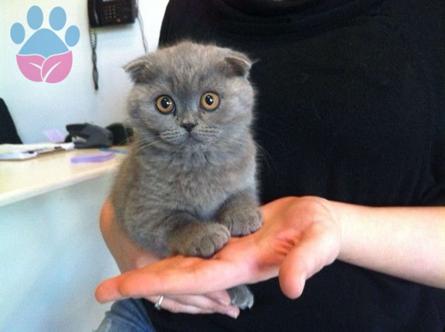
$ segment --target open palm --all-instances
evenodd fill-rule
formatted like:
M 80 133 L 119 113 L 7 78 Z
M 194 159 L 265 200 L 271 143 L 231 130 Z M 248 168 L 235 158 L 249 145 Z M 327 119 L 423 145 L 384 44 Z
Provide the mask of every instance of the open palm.
M 340 228 L 334 216 L 323 199 L 315 197 L 287 197 L 272 202 L 262 207 L 264 226 L 255 233 L 241 238 L 234 238 L 221 250 L 209 259 L 179 256 L 174 256 L 126 273 L 101 283 L 96 290 L 96 297 L 101 303 L 128 297 L 139 298 L 162 294 L 202 294 L 225 289 L 242 284 L 251 284 L 278 276 L 283 293 L 291 298 L 295 298 L 301 295 L 306 280 L 325 266 L 333 262 L 338 256 L 340 249 Z

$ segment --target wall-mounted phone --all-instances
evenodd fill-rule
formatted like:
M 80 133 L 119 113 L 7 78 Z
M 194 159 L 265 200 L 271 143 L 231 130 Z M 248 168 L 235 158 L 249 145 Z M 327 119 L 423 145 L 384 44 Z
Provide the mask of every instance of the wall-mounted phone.
M 91 49 L 92 51 L 92 65 L 93 63 L 92 74 L 95 91 L 99 90 L 99 75 L 97 65 L 97 55 L 96 51 L 97 47 L 97 33 L 95 28 L 112 25 L 134 23 L 137 18 L 138 21 L 145 53 L 149 52 L 148 51 L 147 41 L 144 33 L 143 20 L 138 10 L 138 0 L 88 0 L 89 32 Z
M 88 8 L 89 22 L 91 27 L 98 27 L 119 24 L 123 24 L 134 23 L 138 15 L 137 0 L 88 0 Z

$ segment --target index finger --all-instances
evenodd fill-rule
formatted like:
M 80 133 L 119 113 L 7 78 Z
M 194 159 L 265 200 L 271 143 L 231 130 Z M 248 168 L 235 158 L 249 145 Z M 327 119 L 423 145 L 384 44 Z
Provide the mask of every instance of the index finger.
M 147 266 L 143 268 L 127 272 L 121 275 L 103 282 L 97 287 L 95 295 L 98 302 L 104 302 L 113 301 L 128 297 L 138 298 L 162 294 L 201 294 L 229 288 L 243 282 L 243 271 L 227 261 L 215 259 L 205 259 L 193 257 L 175 256 Z

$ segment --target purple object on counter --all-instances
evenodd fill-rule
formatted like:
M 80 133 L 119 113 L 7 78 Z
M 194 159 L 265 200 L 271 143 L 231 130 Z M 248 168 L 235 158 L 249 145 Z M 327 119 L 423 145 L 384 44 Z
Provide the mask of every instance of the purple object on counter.
M 110 152 L 105 153 L 91 154 L 85 155 L 75 156 L 70 159 L 72 160 L 70 160 L 72 164 L 85 163 L 95 163 L 107 161 L 113 159 L 115 156 L 115 154 L 111 152 Z
M 55 143 L 63 142 L 65 138 L 65 136 L 60 130 L 56 129 L 48 129 L 43 131 L 44 135 L 47 137 L 50 142 Z

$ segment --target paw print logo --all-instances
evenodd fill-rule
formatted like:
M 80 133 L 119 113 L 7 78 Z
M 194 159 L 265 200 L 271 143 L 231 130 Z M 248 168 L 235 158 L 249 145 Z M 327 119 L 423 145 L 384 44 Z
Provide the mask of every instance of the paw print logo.
M 56 7 L 51 10 L 49 17 L 49 23 L 50 29 L 42 27 L 44 20 L 44 15 L 40 7 L 36 6 L 32 6 L 27 13 L 27 23 L 30 29 L 36 30 L 25 42 L 26 35 L 24 26 L 21 23 L 17 22 L 12 25 L 10 31 L 10 35 L 13 42 L 19 45 L 23 44 L 19 52 L 16 56 L 17 63 L 20 70 L 25 77 L 32 81 L 39 82 L 56 83 L 65 79 L 71 71 L 73 59 L 72 52 L 68 47 L 73 47 L 78 43 L 80 35 L 79 28 L 73 25 L 67 28 L 62 39 L 54 31 L 61 31 L 65 26 L 67 18 L 64 8 Z

